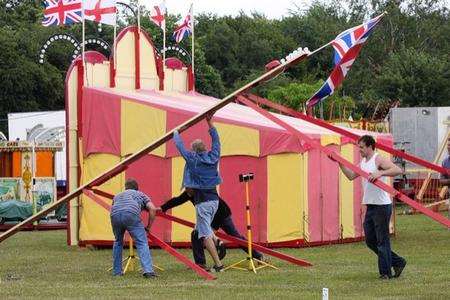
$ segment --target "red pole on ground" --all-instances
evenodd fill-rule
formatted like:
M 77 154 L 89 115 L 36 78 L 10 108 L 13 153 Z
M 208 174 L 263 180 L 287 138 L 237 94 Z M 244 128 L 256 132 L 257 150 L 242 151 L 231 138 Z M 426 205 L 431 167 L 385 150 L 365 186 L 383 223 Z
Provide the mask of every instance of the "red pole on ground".
M 259 245 L 252 242 L 252 245 L 254 249 L 263 253 L 269 255 L 296 265 L 307 267 L 308 266 L 312 266 L 312 264 L 304 260 L 299 259 L 267 248 Z M 193 228 L 196 227 L 194 223 L 160 212 L 156 214 L 168 220 Z M 217 232 L 216 235 L 224 239 L 235 243 L 241 246 L 246 247 L 248 242 L 244 240 L 225 234 L 221 232 Z
M 200 267 L 198 265 L 191 261 L 185 256 L 178 252 L 173 248 L 166 243 L 155 236 L 149 232 L 148 234 L 148 238 L 159 246 L 164 250 L 186 265 L 202 277 L 208 280 L 212 280 L 216 279 L 216 277 L 209 273 L 207 271 Z

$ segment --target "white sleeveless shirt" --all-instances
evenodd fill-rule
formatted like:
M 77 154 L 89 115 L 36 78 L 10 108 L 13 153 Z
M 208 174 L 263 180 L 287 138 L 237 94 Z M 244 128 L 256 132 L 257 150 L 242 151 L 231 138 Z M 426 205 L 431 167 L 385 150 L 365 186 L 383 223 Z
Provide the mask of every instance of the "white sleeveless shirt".
M 362 204 L 379 205 L 384 205 L 391 204 L 392 202 L 389 194 L 375 185 L 369 182 L 364 178 L 362 178 L 364 195 L 363 194 L 363 199 Z M 360 168 L 364 171 L 368 173 L 373 173 L 378 170 L 376 163 L 376 157 L 379 155 L 376 152 L 368 162 L 364 157 L 360 164 Z M 387 183 L 387 178 L 385 177 L 378 178 L 385 183 Z

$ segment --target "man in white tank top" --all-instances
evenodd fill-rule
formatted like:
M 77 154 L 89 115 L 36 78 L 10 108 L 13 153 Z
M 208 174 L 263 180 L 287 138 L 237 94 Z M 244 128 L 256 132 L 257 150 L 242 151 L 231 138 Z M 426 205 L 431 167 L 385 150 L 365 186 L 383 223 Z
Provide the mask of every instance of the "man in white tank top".
M 399 277 L 403 270 L 406 264 L 406 260 L 395 253 L 391 250 L 389 230 L 389 224 L 392 211 L 392 202 L 389 194 L 372 183 L 378 180 L 387 183 L 387 177 L 393 177 L 402 174 L 402 170 L 391 161 L 375 152 L 375 141 L 372 136 L 366 135 L 359 139 L 358 144 L 362 159 L 360 164 L 360 168 L 369 174 L 369 180 L 362 179 L 364 192 L 362 204 L 366 205 L 367 207 L 364 223 L 365 240 L 367 245 L 378 257 L 378 266 L 381 279 L 389 279 L 393 277 Z M 350 181 L 355 179 L 360 176 L 344 166 L 340 164 L 341 170 Z M 394 275 L 392 275 L 392 267 L 394 270 Z

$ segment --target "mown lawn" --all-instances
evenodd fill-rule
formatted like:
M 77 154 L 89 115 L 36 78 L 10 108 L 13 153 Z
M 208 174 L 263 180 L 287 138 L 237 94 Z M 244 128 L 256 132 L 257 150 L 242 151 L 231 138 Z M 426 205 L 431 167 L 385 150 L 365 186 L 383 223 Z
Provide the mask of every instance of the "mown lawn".
M 397 217 L 397 235 L 393 240 L 393 248 L 408 260 L 408 265 L 401 278 L 385 281 L 378 280 L 375 256 L 365 247 L 364 243 L 358 243 L 301 249 L 279 249 L 284 252 L 310 261 L 315 265 L 307 269 L 287 264 L 275 259 L 271 261 L 282 270 L 263 269 L 256 275 L 252 273 L 234 270 L 219 274 L 216 281 L 208 281 L 202 280 L 184 266 L 161 250 L 153 250 L 154 259 L 156 264 L 166 269 L 157 280 L 144 279 L 138 272 L 129 273 L 120 278 L 113 278 L 106 270 L 111 264 L 111 250 L 92 250 L 66 246 L 65 231 L 41 232 L 26 232 L 18 234 L 0 244 L 0 298 L 111 298 L 212 299 L 277 299 L 303 299 L 308 298 L 321 299 L 323 286 L 329 288 L 330 299 L 344 298 L 361 299 L 380 298 L 413 299 L 450 299 L 450 231 L 420 215 Z M 230 249 L 224 263 L 230 263 L 243 258 L 243 252 Z M 190 256 L 190 250 L 180 250 Z

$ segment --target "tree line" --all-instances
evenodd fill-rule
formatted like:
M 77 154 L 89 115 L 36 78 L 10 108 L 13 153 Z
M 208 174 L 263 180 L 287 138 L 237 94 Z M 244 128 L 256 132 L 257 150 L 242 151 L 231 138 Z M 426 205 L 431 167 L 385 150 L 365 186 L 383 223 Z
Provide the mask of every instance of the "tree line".
M 324 102 L 324 117 L 357 119 L 370 117 L 368 108 L 399 100 L 401 106 L 450 106 L 450 78 L 449 47 L 450 33 L 449 8 L 443 0 L 381 0 L 365 1 L 361 0 L 335 1 L 323 0 L 306 7 L 293 4 L 288 14 L 281 19 L 270 19 L 257 12 L 248 15 L 242 12 L 235 16 L 220 16 L 212 14 L 196 15 L 195 33 L 196 87 L 199 92 L 221 98 L 256 77 L 262 74 L 265 65 L 272 60 L 282 58 L 300 46 L 313 50 L 335 38 L 337 34 L 385 11 L 386 15 L 367 41 L 344 82 L 334 95 Z M 65 74 L 70 63 L 73 46 L 63 42 L 54 43 L 47 51 L 44 64 L 38 64 L 39 49 L 49 36 L 56 33 L 69 33 L 81 40 L 81 28 L 79 24 L 69 27 L 43 27 L 41 23 L 43 12 L 43 2 L 39 0 L 3 0 L 0 5 L 0 131 L 6 131 L 6 115 L 10 112 L 64 109 L 64 84 Z M 328 47 L 298 66 L 257 88 L 255 93 L 296 109 L 303 109 L 304 103 L 317 90 L 332 71 L 332 48 Z M 152 37 L 158 50 L 162 48 L 162 33 L 148 18 L 149 12 L 146 7 L 141 7 L 141 25 Z M 102 25 L 100 32 L 97 24 L 86 22 L 87 37 L 99 37 L 113 44 L 113 30 L 111 26 Z M 119 23 L 120 28 L 136 23 L 133 13 L 125 8 L 120 14 Z M 168 45 L 175 43 L 169 40 L 176 23 L 181 17 L 169 13 L 167 23 Z M 186 39 L 179 45 L 190 52 L 190 39 Z

